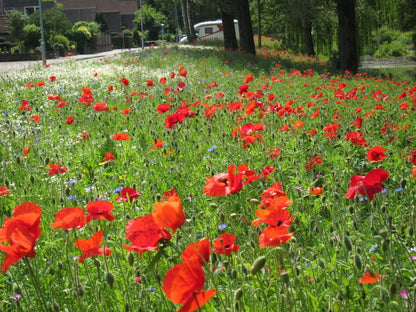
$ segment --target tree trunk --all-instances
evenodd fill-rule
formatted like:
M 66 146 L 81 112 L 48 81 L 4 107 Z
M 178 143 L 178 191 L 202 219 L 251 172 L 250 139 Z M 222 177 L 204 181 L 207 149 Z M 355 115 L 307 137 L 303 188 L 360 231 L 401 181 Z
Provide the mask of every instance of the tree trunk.
M 312 23 L 309 18 L 308 19 L 304 21 L 304 27 L 305 47 L 305 53 L 309 56 L 314 56 L 315 54 L 313 41 L 312 32 Z
M 251 21 L 251 17 L 249 9 L 249 4 L 248 0 L 234 0 L 234 7 L 236 7 L 239 26 L 240 42 L 240 50 L 254 55 L 256 54 Z
M 353 73 L 357 72 L 359 60 L 357 45 L 356 27 L 355 18 L 355 0 L 337 0 L 337 8 L 339 28 L 338 31 L 338 41 L 339 55 L 340 61 L 339 68 L 343 71 L 347 70 Z
M 232 1 L 228 0 L 229 1 L 224 1 L 222 5 L 220 6 L 222 22 L 224 35 L 224 47 L 225 49 L 236 50 L 238 49 L 238 45 L 235 30 L 234 21 L 233 8 Z
M 258 47 L 260 50 L 262 46 L 261 41 L 261 0 L 257 0 L 258 19 Z
M 190 14 L 189 15 L 190 11 L 188 0 L 180 0 L 182 17 L 184 26 L 185 33 L 187 37 L 189 43 L 193 43 L 195 40 L 194 29 L 189 18 Z

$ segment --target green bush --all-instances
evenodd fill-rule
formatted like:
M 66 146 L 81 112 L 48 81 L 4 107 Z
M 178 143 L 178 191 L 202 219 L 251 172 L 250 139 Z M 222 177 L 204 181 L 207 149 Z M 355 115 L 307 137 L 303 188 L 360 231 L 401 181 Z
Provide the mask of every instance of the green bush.
M 371 55 L 377 58 L 390 57 L 395 57 L 404 56 L 408 55 L 412 47 L 413 32 L 402 32 L 388 28 L 386 25 L 373 32 L 373 36 L 371 46 L 366 48 L 363 52 L 367 54 Z
M 117 36 L 113 36 L 112 39 L 111 38 L 113 48 L 117 49 L 130 48 L 134 47 L 133 36 L 124 36 L 124 39 L 122 34 L 118 34 Z
M 65 51 L 69 49 L 70 47 L 70 42 L 68 38 L 62 35 L 56 35 L 52 37 L 49 43 L 50 48 L 54 51 L 57 51 L 61 57 L 65 55 Z
M 39 46 L 40 46 L 41 34 L 41 28 L 33 24 L 27 24 L 23 29 L 23 43 L 25 50 L 29 51 L 34 50 Z

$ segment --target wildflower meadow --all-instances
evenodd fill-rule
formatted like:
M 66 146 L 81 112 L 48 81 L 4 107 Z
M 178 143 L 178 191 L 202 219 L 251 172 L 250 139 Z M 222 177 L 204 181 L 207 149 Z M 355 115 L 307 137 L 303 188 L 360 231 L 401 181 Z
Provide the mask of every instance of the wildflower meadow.
M 68 57 L 64 63 L 33 67 L 7 73 L 0 78 L 0 151 L 2 167 L 0 178 L 1 227 L 0 232 L 0 311 L 413 311 L 416 307 L 416 264 L 415 221 L 416 148 L 415 139 L 416 83 L 386 77 L 334 72 L 323 60 L 263 48 L 256 57 L 222 49 L 165 45 L 160 47 L 120 53 L 104 59 L 77 61 Z

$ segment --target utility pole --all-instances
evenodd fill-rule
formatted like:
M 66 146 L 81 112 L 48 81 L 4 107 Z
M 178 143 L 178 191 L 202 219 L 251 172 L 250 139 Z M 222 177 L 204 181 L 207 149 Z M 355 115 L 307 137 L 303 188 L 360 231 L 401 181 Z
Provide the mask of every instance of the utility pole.
M 42 0 L 39 0 L 39 11 L 40 19 L 41 37 L 41 52 L 42 62 L 45 67 L 46 64 L 46 50 L 45 46 L 44 29 L 43 25 L 42 6 Z
M 143 23 L 143 19 L 142 4 L 142 0 L 140 0 L 140 7 L 141 23 L 141 46 L 143 50 L 144 48 L 144 38 Z

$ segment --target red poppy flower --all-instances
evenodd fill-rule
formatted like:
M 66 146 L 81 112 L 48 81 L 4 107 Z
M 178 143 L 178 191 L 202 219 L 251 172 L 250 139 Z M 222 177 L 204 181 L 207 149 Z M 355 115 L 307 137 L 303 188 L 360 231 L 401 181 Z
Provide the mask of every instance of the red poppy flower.
M 62 98 L 60 97 L 62 96 L 58 95 L 49 94 L 48 96 L 48 100 L 59 100 Z
M 380 276 L 376 273 L 375 272 L 373 276 L 371 273 L 367 272 L 366 272 L 360 280 L 359 283 L 364 283 L 366 284 L 371 283 L 375 283 L 380 281 L 380 278 L 384 278 L 386 276 L 382 275 Z
M 213 242 L 214 252 L 220 254 L 228 256 L 230 256 L 232 252 L 238 252 L 239 248 L 239 245 L 235 244 L 234 243 L 236 239 L 236 236 L 228 233 L 223 233 Z
M 93 109 L 98 112 L 109 111 L 109 107 L 107 107 L 107 103 L 105 102 L 101 102 L 103 103 L 96 103 L 93 105 Z
M 153 147 L 151 149 L 153 150 L 159 148 L 163 148 L 164 144 L 164 143 L 161 139 L 157 139 L 153 144 Z
M 260 196 L 262 200 L 259 206 L 261 208 L 270 206 L 273 199 L 274 199 L 281 196 L 286 196 L 286 193 L 282 190 L 282 186 L 279 182 L 275 182 L 271 187 L 269 187 L 265 190 L 263 192 Z
M 78 101 L 81 103 L 85 103 L 86 106 L 92 105 L 91 104 L 94 100 L 93 95 L 91 91 L 91 88 L 87 87 L 83 87 L 82 90 L 83 92 L 81 96 Z
M 416 178 L 416 167 L 413 167 L 412 169 L 412 173 L 411 177 Z
M 25 111 L 31 111 L 31 108 L 28 101 L 26 100 L 22 100 L 22 104 L 19 107 L 20 110 Z
M 34 115 L 30 117 L 29 120 L 30 121 L 35 122 L 33 123 L 38 123 L 40 120 L 40 116 L 36 115 Z
M 113 135 L 113 140 L 130 140 L 130 138 L 128 134 L 124 133 L 117 133 Z
M 113 155 L 113 151 L 108 152 L 110 153 L 105 153 L 105 157 L 103 159 L 104 162 L 113 161 L 117 160 L 116 159 Z
M 372 169 L 366 176 L 362 176 L 356 175 L 352 176 L 350 180 L 350 187 L 346 193 L 345 197 L 351 199 L 355 199 L 359 195 L 367 196 L 371 200 L 374 198 L 374 194 L 379 193 L 384 190 L 384 186 L 381 183 L 389 177 L 389 173 L 380 168 L 376 169 Z
M 124 115 L 128 115 L 131 111 L 131 108 L 127 108 L 122 111 L 122 112 Z
M 99 200 L 97 201 L 89 202 L 86 207 L 87 210 L 89 214 L 87 217 L 87 222 L 89 222 L 92 220 L 100 220 L 105 219 L 111 222 L 111 221 L 115 219 L 115 216 L 109 213 L 113 210 L 113 205 L 111 202 Z
M 129 85 L 129 81 L 124 77 L 122 77 L 121 81 L 124 86 L 128 86 Z
M 289 227 L 275 226 L 277 227 L 275 227 L 270 226 L 260 232 L 263 234 L 260 234 L 259 239 L 259 244 L 260 248 L 271 247 L 275 247 L 287 242 L 291 239 L 294 233 L 294 232 L 288 233 Z
M 86 224 L 87 219 L 83 209 L 78 207 L 67 207 L 69 208 L 64 208 L 57 212 L 55 216 L 55 222 L 49 224 L 55 228 L 59 228 L 67 230 L 74 229 L 78 229 L 83 228 Z
M 375 146 L 368 151 L 367 156 L 368 160 L 373 162 L 377 162 L 381 161 L 387 157 L 387 156 L 388 155 L 384 154 L 386 150 L 385 148 L 379 146 Z
M 171 107 L 169 103 L 165 104 L 161 104 L 156 108 L 158 109 L 156 109 L 159 114 L 163 114 L 165 112 L 169 111 Z
M 207 179 L 206 183 L 203 190 L 206 195 L 214 197 L 220 197 L 239 192 L 242 188 L 242 178 L 243 174 L 241 173 L 234 175 L 235 168 L 234 164 L 228 166 L 228 172 L 226 173 L 224 172 L 214 176 L 215 177 L 206 177 Z
M 178 228 L 182 226 L 185 222 L 185 215 L 183 211 L 180 198 L 176 196 L 169 197 L 167 202 L 159 202 L 155 204 L 152 213 L 156 223 L 163 228 L 168 228 L 172 230 L 172 233 L 175 233 Z
M 6 257 L 3 259 L 1 271 L 5 274 L 10 266 L 26 256 L 32 259 L 36 254 L 34 250 L 35 245 L 41 234 L 40 231 L 40 220 L 42 212 L 41 208 L 32 202 L 25 202 L 15 207 L 12 214 L 14 218 L 5 218 L 4 224 L 0 230 L 0 242 L 8 242 L 8 245 L 0 244 L 0 250 L 6 253 Z
M 70 118 L 69 116 L 66 120 L 66 123 L 69 125 L 73 123 L 74 119 L 74 118 L 72 115 Z
M 119 202 L 131 202 L 138 197 L 141 193 L 141 191 L 136 191 L 135 189 L 131 188 L 123 188 L 120 193 L 120 197 L 119 195 L 115 200 Z
M 55 164 L 57 165 L 51 163 L 47 165 L 52 169 L 49 169 L 48 171 L 48 175 L 56 175 L 64 173 L 67 171 L 67 168 L 63 166 L 60 166 L 58 161 L 58 164 Z
M 323 189 L 320 187 L 313 187 L 309 189 L 309 193 L 313 195 L 319 195 L 323 193 Z
M 284 195 L 283 197 L 279 197 L 273 200 L 273 202 L 279 201 L 279 204 L 273 204 L 265 209 L 260 209 L 256 210 L 256 214 L 259 218 L 251 222 L 256 227 L 263 223 L 270 225 L 268 226 L 281 227 L 290 227 L 291 223 L 294 218 L 290 216 L 290 212 L 285 208 L 292 203 Z
M 205 282 L 205 274 L 198 261 L 196 260 L 190 260 L 176 265 L 168 271 L 165 276 L 162 288 L 169 299 L 176 304 L 182 304 L 182 306 L 177 312 L 189 312 L 197 310 L 207 302 L 210 298 L 216 294 L 216 290 L 212 289 L 205 292 L 202 290 Z
M 189 244 L 184 250 L 181 255 L 181 256 L 184 261 L 188 261 L 192 259 L 196 259 L 200 261 L 200 265 L 202 266 L 203 264 L 208 263 L 211 252 L 211 246 L 208 237 L 204 239 L 194 243 Z
M 345 137 L 346 140 L 351 142 L 353 145 L 366 146 L 367 146 L 367 144 L 365 139 L 363 136 L 362 132 L 349 132 Z
M 99 246 L 102 242 L 104 236 L 102 230 L 101 230 L 92 235 L 94 236 L 89 239 L 77 239 L 75 242 L 75 247 L 81 250 L 82 250 L 82 254 L 78 259 L 80 263 L 84 260 L 90 257 L 101 255 L 108 257 L 111 255 L 111 250 L 107 247 L 103 246 L 99 247 Z
M 123 247 L 130 251 L 134 251 L 139 252 L 140 256 L 146 251 L 150 251 L 159 249 L 158 244 L 161 239 L 171 240 L 171 234 L 157 225 L 152 214 L 147 214 L 147 215 L 130 220 L 127 224 L 125 228 L 126 232 L 125 236 L 132 244 L 131 246 L 123 244 Z
M 6 195 L 10 193 L 10 192 L 9 188 L 8 190 L 6 186 L 1 186 L 0 189 L 0 196 L 2 196 Z
M 166 77 L 161 77 L 159 80 L 160 83 L 165 84 L 166 84 L 166 79 L 167 81 Z
M 153 81 L 151 80 L 147 80 L 147 83 L 146 84 L 148 87 L 153 86 Z

